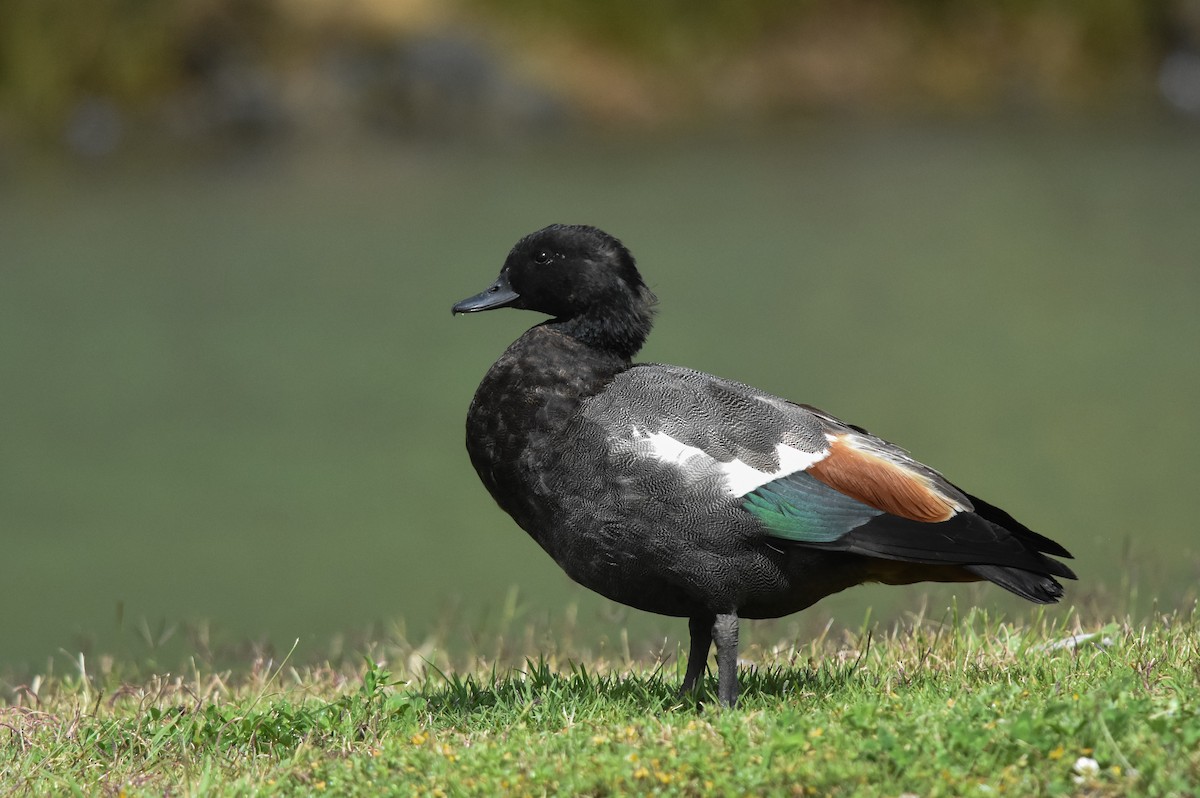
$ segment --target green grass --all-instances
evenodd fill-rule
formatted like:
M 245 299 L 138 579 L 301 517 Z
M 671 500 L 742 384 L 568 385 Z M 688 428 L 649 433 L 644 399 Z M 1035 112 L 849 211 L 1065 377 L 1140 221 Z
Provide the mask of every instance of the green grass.
M 474 665 L 432 665 L 416 653 L 348 668 L 260 662 L 240 676 L 193 667 L 186 675 L 125 675 L 111 662 L 94 669 L 80 659 L 75 673 L 34 681 L 14 691 L 0 713 L 0 784 L 28 794 L 310 795 L 772 794 L 793 795 L 1182 795 L 1200 788 L 1200 614 L 1195 609 L 1133 624 L 1122 622 L 1081 626 L 1077 617 L 1056 623 L 1039 614 L 1022 623 L 997 621 L 981 611 L 940 621 L 918 616 L 884 631 L 821 635 L 811 642 L 746 646 L 741 704 L 732 712 L 678 700 L 679 651 L 647 661 L 580 660 L 558 646 L 512 670 L 476 658 Z M 1081 757 L 1096 761 L 1096 771 L 1081 776 Z M 1075 646 L 1063 642 L 1080 631 L 1092 635 Z

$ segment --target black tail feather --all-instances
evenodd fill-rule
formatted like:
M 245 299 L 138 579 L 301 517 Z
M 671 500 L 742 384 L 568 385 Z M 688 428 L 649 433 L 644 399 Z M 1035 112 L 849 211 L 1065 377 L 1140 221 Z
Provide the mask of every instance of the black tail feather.
M 1000 526 L 1038 551 L 1048 555 L 1073 559 L 1073 555 L 1059 543 L 1030 529 L 1018 521 L 1011 515 L 1002 509 L 966 492 L 962 491 L 974 505 L 975 513 L 994 524 Z
M 1027 536 L 1006 529 L 975 513 L 961 513 L 944 522 L 932 523 L 916 521 L 887 514 L 881 515 L 854 529 L 836 541 L 819 546 L 825 548 L 835 548 L 873 557 L 926 564 L 987 565 L 1015 569 L 1032 573 L 1074 579 L 1075 575 L 1068 566 L 1043 554 Z
M 1041 604 L 1057 603 L 1064 593 L 1062 585 L 1053 577 L 1020 569 L 989 565 L 969 565 L 965 569 L 1029 601 Z

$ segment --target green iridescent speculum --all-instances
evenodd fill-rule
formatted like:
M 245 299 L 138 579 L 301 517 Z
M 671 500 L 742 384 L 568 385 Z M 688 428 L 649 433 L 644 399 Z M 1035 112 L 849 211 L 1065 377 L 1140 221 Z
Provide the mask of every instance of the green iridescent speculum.
M 800 472 L 764 485 L 744 497 L 743 507 L 761 522 L 773 536 L 802 543 L 830 543 L 882 512 L 833 490 L 805 472 Z

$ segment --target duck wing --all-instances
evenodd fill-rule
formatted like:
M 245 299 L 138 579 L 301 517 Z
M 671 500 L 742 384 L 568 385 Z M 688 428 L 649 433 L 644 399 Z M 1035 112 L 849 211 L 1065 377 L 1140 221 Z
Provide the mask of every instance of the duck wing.
M 670 464 L 699 498 L 721 493 L 754 518 L 764 536 L 793 544 L 919 564 L 959 566 L 1034 601 L 1053 601 L 1063 592 L 1053 577 L 1075 578 L 1070 568 L 1046 555 L 1071 557 L 1064 547 L 1022 525 L 1000 509 L 972 497 L 898 446 L 815 408 L 772 396 L 748 385 L 673 366 L 642 365 L 622 373 L 586 406 L 584 413 L 607 428 L 617 456 L 631 462 L 648 459 Z

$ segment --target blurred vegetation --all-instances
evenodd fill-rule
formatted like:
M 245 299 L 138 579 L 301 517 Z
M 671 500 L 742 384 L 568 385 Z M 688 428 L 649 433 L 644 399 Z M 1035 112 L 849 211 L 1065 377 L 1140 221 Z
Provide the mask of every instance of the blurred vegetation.
M 10 0 L 0 5 L 0 99 L 4 109 L 38 130 L 52 129 L 61 124 L 75 102 L 89 96 L 105 96 L 125 106 L 138 106 L 166 94 L 204 71 L 215 50 L 229 50 L 248 45 L 265 52 L 289 32 L 277 24 L 282 20 L 278 7 L 267 0 L 94 0 L 82 4 L 71 0 Z
M 228 64 L 252 65 L 271 86 L 261 91 L 290 116 L 321 115 L 311 91 L 293 91 L 296 85 L 319 84 L 337 51 L 430 37 L 457 38 L 484 43 L 497 62 L 561 97 L 588 118 L 621 126 L 724 113 L 760 116 L 795 110 L 839 108 L 868 109 L 972 108 L 1014 104 L 1042 108 L 1114 102 L 1152 93 L 1155 64 L 1177 39 L 1196 39 L 1194 3 L 1189 0 L 860 0 L 854 2 L 765 0 L 554 2 L 550 0 L 408 0 L 404 2 L 309 0 L 7 0 L 0 4 L 0 122 L 11 131 L 54 137 L 83 103 L 98 97 L 123 114 L 161 115 L 157 105 L 191 89 L 228 82 Z M 454 69 L 444 61 L 431 69 Z
M 668 59 L 683 59 L 714 52 L 735 52 L 755 47 L 780 36 L 786 38 L 796 35 L 798 27 L 815 26 L 818 35 L 831 33 L 830 23 L 866 29 L 889 25 L 910 28 L 909 34 L 925 40 L 985 36 L 995 44 L 1032 47 L 1035 43 L 1017 41 L 1029 28 L 1053 26 L 1062 38 L 1074 38 L 1082 55 L 1097 65 L 1140 57 L 1160 32 L 1159 23 L 1168 16 L 1167 0 L 853 0 L 849 3 L 826 0 L 710 0 L 700 3 L 670 0 L 648 4 L 632 0 L 612 0 L 603 4 L 546 0 L 464 0 L 470 7 L 482 10 L 499 20 L 566 30 L 579 37 L 619 51 Z

